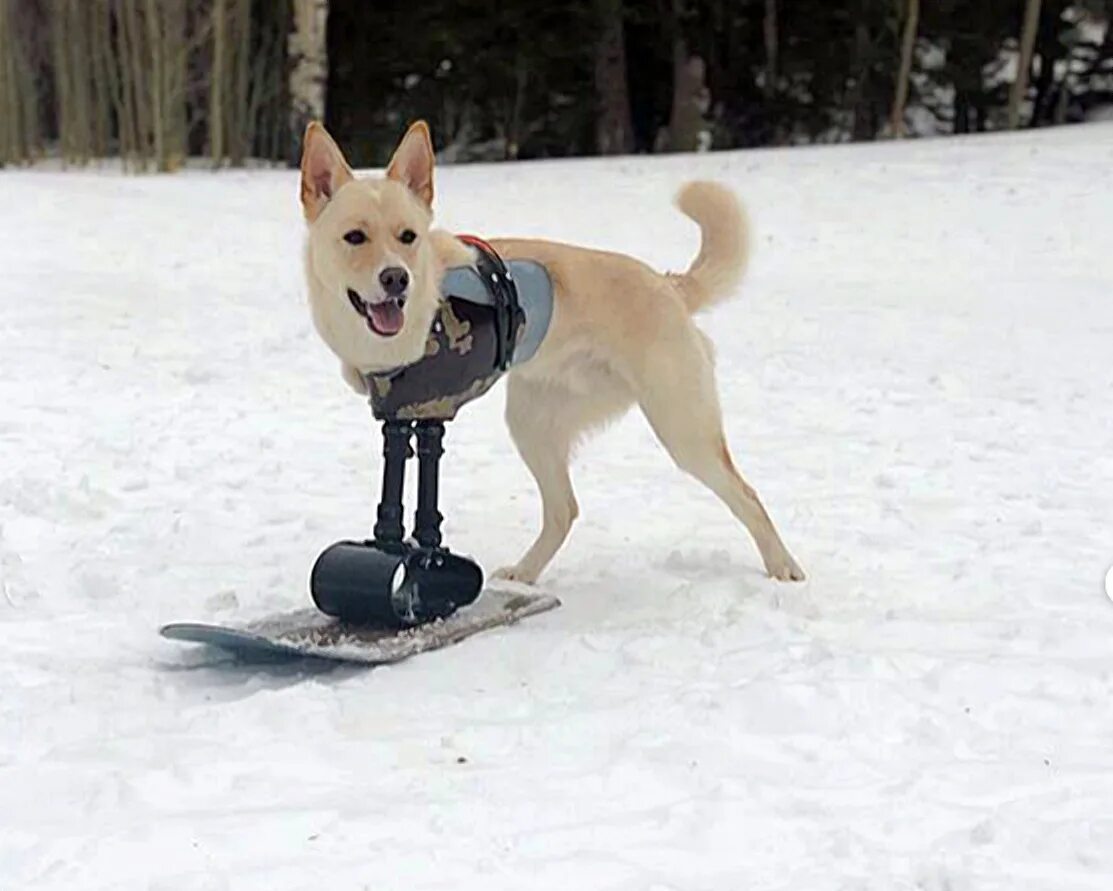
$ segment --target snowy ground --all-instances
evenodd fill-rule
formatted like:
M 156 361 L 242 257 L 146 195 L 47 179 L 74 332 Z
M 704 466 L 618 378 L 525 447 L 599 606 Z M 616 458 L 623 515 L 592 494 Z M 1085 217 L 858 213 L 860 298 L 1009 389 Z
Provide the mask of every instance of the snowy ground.
M 894 145 L 449 169 L 439 178 L 441 223 L 463 231 L 541 234 L 629 251 L 666 268 L 686 265 L 697 234 L 668 204 L 684 177 L 721 177 L 749 203 L 758 233 L 756 263 L 739 299 L 710 314 L 731 443 L 811 579 L 801 587 L 768 582 L 747 537 L 715 500 L 672 468 L 640 418 L 631 417 L 593 443 L 576 470 L 583 519 L 545 581 L 565 607 L 529 622 L 387 670 L 243 668 L 155 637 L 162 621 L 250 617 L 306 604 L 305 573 L 321 546 L 369 526 L 378 473 L 378 434 L 311 330 L 300 282 L 296 177 L 287 171 L 134 178 L 92 173 L 0 172 L 0 889 L 651 889 L 655 891 L 1109 889 L 1113 874 L 1113 606 L 1101 586 L 1113 549 L 1113 125 L 1044 133 Z M 514 559 L 534 534 L 539 506 L 500 421 L 500 394 L 472 406 L 448 433 L 447 540 L 491 568 Z

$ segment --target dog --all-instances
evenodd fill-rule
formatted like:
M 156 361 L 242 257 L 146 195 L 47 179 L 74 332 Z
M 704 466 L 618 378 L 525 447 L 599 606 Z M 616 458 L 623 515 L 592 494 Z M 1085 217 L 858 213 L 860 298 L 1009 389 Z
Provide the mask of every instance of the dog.
M 544 514 L 539 536 L 516 564 L 496 572 L 497 577 L 533 584 L 565 541 L 579 512 L 568 469 L 574 448 L 585 435 L 637 404 L 673 461 L 717 495 L 750 532 L 771 578 L 802 581 L 804 573 L 786 548 L 758 496 L 736 468 L 723 433 L 711 341 L 694 325 L 692 314 L 732 295 L 748 260 L 748 226 L 742 207 L 731 191 L 713 182 L 688 182 L 675 199 L 679 209 L 701 228 L 701 249 L 686 272 L 663 274 L 628 256 L 543 240 L 503 238 L 488 241 L 505 260 L 532 259 L 548 269 L 554 292 L 553 320 L 535 356 L 508 372 L 505 418 L 514 444 L 538 485 Z M 340 360 L 343 379 L 359 394 L 367 395 L 366 376 L 420 360 L 440 299 L 440 282 L 447 267 L 474 264 L 473 251 L 446 231 L 433 229 L 434 151 L 428 126 L 419 120 L 406 131 L 382 177 L 357 179 L 334 140 L 318 122 L 306 127 L 301 164 L 300 198 L 307 226 L 305 269 L 311 313 L 317 332 Z

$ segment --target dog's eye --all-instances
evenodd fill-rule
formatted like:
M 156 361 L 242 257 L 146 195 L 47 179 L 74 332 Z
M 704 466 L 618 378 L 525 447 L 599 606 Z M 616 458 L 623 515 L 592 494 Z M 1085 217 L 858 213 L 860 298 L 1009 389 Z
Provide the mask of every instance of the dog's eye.
M 405 229 L 398 236 L 399 240 L 404 244 L 408 245 L 413 243 L 417 239 L 417 235 L 412 229 Z
M 359 245 L 364 243 L 368 240 L 366 234 L 361 230 L 357 229 L 353 229 L 344 234 L 343 238 L 349 245 Z

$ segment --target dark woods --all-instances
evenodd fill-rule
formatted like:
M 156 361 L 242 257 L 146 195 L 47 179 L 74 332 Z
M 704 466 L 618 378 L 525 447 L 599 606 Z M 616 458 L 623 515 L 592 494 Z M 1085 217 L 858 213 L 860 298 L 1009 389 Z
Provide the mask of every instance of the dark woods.
M 425 0 L 411 5 L 334 2 L 329 26 L 329 122 L 364 163 L 381 162 L 404 121 L 419 115 L 429 119 L 451 158 L 506 158 L 732 147 L 872 139 L 889 136 L 960 133 L 1008 127 L 1010 93 L 1027 7 L 1038 7 L 1028 85 L 1018 102 L 1020 126 L 1037 126 L 1081 120 L 1095 107 L 1113 102 L 1113 33 L 1105 25 L 1113 11 L 1113 0 L 1074 4 L 1061 0 L 709 0 Z
M 430 120 L 444 161 L 694 150 L 958 133 L 1072 122 L 1103 115 L 1113 104 L 1113 0 L 456 0 L 0 0 L 0 160 L 22 161 L 53 150 L 72 163 L 117 154 L 135 169 L 175 169 L 189 156 L 205 156 L 214 166 L 293 157 L 303 122 L 321 115 L 358 164 L 381 164 L 405 123 L 419 116 Z

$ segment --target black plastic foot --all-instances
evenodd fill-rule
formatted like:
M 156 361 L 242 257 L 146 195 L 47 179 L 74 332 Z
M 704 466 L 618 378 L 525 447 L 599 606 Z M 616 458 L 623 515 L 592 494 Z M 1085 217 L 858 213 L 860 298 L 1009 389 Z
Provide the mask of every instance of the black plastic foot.
M 373 542 L 346 542 L 335 543 L 318 557 L 310 576 L 310 589 L 317 607 L 323 612 L 347 622 L 399 628 L 411 627 L 451 615 L 455 610 L 476 601 L 483 584 L 482 569 L 473 561 L 442 549 L 413 548 L 405 545 L 388 549 Z

